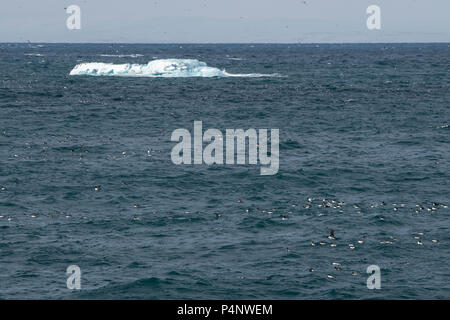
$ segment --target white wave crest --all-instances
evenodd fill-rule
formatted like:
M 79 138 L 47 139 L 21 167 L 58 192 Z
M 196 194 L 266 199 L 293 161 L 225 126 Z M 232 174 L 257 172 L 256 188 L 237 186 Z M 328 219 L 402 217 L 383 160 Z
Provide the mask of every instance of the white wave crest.
M 116 57 L 123 58 L 128 57 L 135 58 L 144 56 L 141 54 L 101 54 L 98 56 L 107 57 Z
M 157 59 L 144 64 L 116 64 L 96 62 L 78 64 L 71 70 L 70 75 L 112 76 L 145 77 L 255 77 L 280 76 L 277 74 L 230 74 L 225 71 L 214 67 L 210 67 L 204 62 L 193 59 Z

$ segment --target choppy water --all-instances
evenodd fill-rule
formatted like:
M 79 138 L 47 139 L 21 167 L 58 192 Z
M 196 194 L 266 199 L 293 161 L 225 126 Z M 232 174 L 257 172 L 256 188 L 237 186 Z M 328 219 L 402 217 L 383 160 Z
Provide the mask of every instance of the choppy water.
M 450 298 L 450 208 L 450 111 L 450 48 L 449 44 L 371 45 L 44 45 L 0 44 L 0 232 L 0 298 L 238 298 L 310 299 L 315 298 Z M 176 166 L 170 161 L 171 132 L 179 127 L 192 130 L 193 120 L 203 120 L 203 128 L 280 128 L 280 170 L 276 176 L 259 176 L 259 166 Z M 145 64 L 153 59 L 196 59 L 233 74 L 280 74 L 280 77 L 168 78 L 144 78 L 68 76 L 74 65 L 85 62 Z M 82 269 L 82 290 L 73 292 L 66 288 L 66 267 L 74 263 Z M 382 290 L 368 290 L 366 268 L 373 263 L 381 267 Z M 326 237 L 333 228 L 336 240 Z

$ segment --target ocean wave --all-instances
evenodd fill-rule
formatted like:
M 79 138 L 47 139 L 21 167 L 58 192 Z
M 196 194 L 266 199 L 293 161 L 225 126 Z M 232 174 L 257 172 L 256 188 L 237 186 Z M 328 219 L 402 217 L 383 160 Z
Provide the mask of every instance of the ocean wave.
M 121 58 L 128 57 L 135 58 L 144 56 L 141 54 L 101 54 L 98 56 L 107 57 L 117 57 Z
M 205 62 L 199 61 L 195 59 L 157 59 L 144 64 L 115 64 L 98 62 L 84 63 L 78 64 L 71 70 L 70 75 L 112 76 L 143 77 L 266 77 L 281 76 L 278 74 L 261 74 L 257 73 L 245 74 L 231 74 L 223 70 L 213 67 L 208 66 Z

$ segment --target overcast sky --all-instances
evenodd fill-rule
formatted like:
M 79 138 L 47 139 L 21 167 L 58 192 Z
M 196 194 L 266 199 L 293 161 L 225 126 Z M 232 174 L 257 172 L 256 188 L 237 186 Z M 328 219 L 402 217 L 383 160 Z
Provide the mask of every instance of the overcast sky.
M 0 42 L 103 42 L 176 43 L 202 43 L 275 42 L 279 43 L 346 42 L 450 42 L 450 0 L 239 0 L 0 0 Z M 381 30 L 368 30 L 366 23 L 367 17 L 366 8 L 373 3 L 381 8 Z M 81 9 L 81 30 L 69 30 L 66 26 L 66 21 L 69 16 L 65 9 L 70 5 L 78 5 Z

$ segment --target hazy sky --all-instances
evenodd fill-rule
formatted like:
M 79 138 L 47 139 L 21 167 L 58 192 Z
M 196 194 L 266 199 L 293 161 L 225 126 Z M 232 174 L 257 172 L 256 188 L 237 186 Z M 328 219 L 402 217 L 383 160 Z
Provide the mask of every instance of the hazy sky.
M 318 42 L 450 42 L 450 0 L 238 0 L 9 0 L 0 0 L 0 42 L 91 42 L 190 43 L 191 42 L 213 43 L 264 42 L 301 42 L 305 43 Z M 368 30 L 366 23 L 367 17 L 366 8 L 373 3 L 381 8 L 381 30 Z M 66 26 L 66 21 L 69 16 L 65 9 L 70 5 L 78 5 L 81 9 L 81 30 L 69 30 Z

